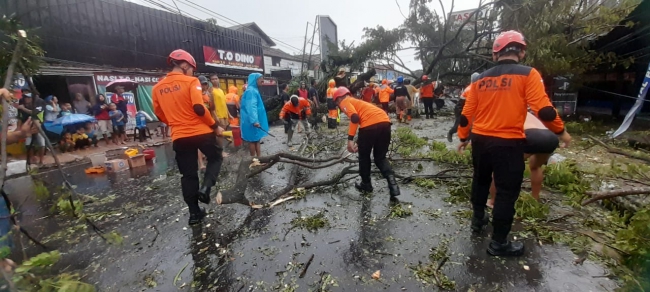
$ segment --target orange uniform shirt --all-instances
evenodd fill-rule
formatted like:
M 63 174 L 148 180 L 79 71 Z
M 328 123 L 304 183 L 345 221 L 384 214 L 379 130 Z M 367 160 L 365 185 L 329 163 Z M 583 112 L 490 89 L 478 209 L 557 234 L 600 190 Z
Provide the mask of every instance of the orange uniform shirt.
M 394 93 L 394 90 L 388 86 L 387 85 L 383 85 L 379 90 L 379 99 L 380 103 L 388 103 L 390 100 L 390 94 Z
M 433 98 L 434 96 L 434 91 L 435 87 L 433 81 L 432 83 L 424 85 L 421 87 L 420 92 L 421 98 Z
M 216 124 L 208 109 L 204 106 L 201 86 L 199 80 L 195 77 L 185 75 L 181 73 L 171 72 L 153 87 L 152 94 L 154 112 L 159 119 L 166 124 L 171 127 L 171 135 L 173 140 L 205 134 L 213 132 L 211 127 Z M 194 105 L 199 105 L 205 107 L 205 114 L 199 117 L 194 110 Z
M 300 116 L 301 111 L 306 108 L 306 111 L 307 115 L 311 115 L 311 106 L 309 102 L 305 99 L 303 98 L 299 98 L 299 101 L 297 106 L 292 106 L 294 105 L 290 102 L 285 103 L 280 112 L 279 117 L 280 119 L 284 119 L 286 114 L 292 113 Z
M 341 101 L 339 108 L 350 118 L 350 122 L 348 134 L 348 139 L 352 140 L 355 135 L 358 127 L 363 128 L 383 122 L 390 123 L 390 119 L 384 110 L 370 103 L 357 99 L 348 97 Z
M 507 139 L 525 139 L 524 126 L 529 105 L 535 114 L 544 124 L 547 128 L 557 134 L 564 132 L 564 124 L 551 103 L 545 91 L 542 78 L 539 72 L 533 68 L 505 61 L 479 75 L 479 79 L 470 85 L 470 89 L 466 91 L 466 101 L 462 112 L 461 121 L 458 131 L 458 135 L 461 140 L 466 140 L 469 136 L 471 126 L 472 132 L 477 134 Z

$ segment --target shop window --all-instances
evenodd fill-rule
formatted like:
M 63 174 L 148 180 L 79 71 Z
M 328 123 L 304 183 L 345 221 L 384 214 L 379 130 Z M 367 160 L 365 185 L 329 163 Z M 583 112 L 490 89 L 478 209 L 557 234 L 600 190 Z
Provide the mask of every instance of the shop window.
M 272 57 L 274 56 L 271 57 L 272 61 L 272 66 L 277 67 L 281 67 L 281 58 L 279 57 Z

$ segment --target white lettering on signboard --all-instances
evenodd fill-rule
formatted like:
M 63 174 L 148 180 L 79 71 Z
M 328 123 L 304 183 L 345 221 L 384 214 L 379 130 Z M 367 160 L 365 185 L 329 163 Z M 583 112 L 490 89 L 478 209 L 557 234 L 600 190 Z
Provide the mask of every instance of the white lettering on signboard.
M 226 58 L 228 61 L 232 61 L 233 59 L 233 53 L 228 51 L 226 54 Z
M 223 60 L 224 59 L 224 55 L 222 55 L 226 52 L 223 50 L 217 50 L 217 51 L 219 54 L 219 59 Z

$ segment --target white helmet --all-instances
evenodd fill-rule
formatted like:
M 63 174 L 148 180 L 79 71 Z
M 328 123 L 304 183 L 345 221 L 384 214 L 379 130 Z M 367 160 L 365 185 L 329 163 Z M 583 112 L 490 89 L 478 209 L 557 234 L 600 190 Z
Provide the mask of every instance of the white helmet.
M 474 72 L 471 76 L 471 81 L 472 83 L 477 81 L 480 74 L 476 72 Z

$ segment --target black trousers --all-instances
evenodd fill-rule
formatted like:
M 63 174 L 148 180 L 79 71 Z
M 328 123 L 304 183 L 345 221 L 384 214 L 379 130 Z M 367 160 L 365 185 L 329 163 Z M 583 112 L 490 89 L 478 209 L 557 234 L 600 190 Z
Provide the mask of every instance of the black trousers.
M 449 129 L 449 134 L 452 135 L 456 133 L 460 123 L 460 119 L 461 117 L 460 115 L 456 115 L 454 124 L 450 130 Z
M 428 116 L 433 116 L 434 112 L 433 107 L 434 99 L 432 98 L 423 98 L 421 99 L 424 105 L 425 111 L 425 115 Z
M 139 138 L 140 142 L 144 142 L 146 139 L 147 138 L 151 138 L 151 134 L 149 129 L 148 127 L 144 127 L 140 128 L 136 127 L 133 132 L 134 140 L 137 136 Z
M 472 134 L 472 155 L 474 171 L 472 185 L 472 196 L 471 200 L 473 205 L 474 217 L 478 219 L 483 219 L 493 174 L 497 193 L 494 205 L 492 222 L 493 228 L 493 234 L 492 239 L 502 243 L 506 241 L 512 225 L 515 212 L 515 205 L 520 193 L 525 166 L 524 157 L 524 139 L 506 139 Z
M 371 154 L 372 152 L 375 164 L 385 178 L 386 176 L 394 174 L 391 166 L 386 157 L 388 151 L 391 138 L 391 127 L 390 123 L 380 123 L 359 129 L 358 137 L 359 171 L 363 183 L 370 183 L 371 165 Z
M 211 187 L 215 185 L 223 162 L 222 149 L 218 144 L 216 135 L 212 133 L 207 134 L 177 139 L 173 142 L 173 149 L 176 154 L 175 158 L 181 174 L 181 187 L 184 200 L 188 206 L 190 212 L 195 214 L 200 212 L 198 201 L 199 180 L 198 173 L 198 149 L 207 157 L 207 164 L 203 181 L 203 184 Z
M 388 113 L 389 109 L 389 103 L 387 102 L 384 103 L 383 101 L 381 104 L 383 110 L 387 113 Z

